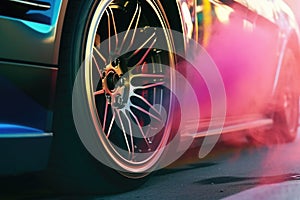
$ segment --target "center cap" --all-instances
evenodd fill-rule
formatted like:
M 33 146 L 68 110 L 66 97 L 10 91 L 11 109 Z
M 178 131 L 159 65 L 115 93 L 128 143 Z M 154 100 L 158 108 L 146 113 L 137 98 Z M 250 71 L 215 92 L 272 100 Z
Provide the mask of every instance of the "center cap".
M 108 74 L 106 80 L 107 82 L 107 86 L 108 88 L 112 93 L 115 89 L 117 84 L 120 79 L 119 75 L 116 73 L 112 71 L 109 73 Z

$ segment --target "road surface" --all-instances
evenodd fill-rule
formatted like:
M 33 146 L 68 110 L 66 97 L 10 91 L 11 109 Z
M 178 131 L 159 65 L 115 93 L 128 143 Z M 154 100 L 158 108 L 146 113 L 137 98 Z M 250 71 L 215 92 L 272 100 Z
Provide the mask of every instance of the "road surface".
M 119 199 L 129 200 L 176 199 L 197 199 L 206 200 L 221 199 L 227 197 L 231 200 L 234 199 L 243 199 L 242 196 L 252 199 L 251 195 L 260 192 L 265 199 L 275 199 L 269 196 L 274 193 L 267 190 L 270 188 L 275 187 L 274 191 L 285 191 L 282 193 L 291 195 L 297 199 L 300 195 L 294 196 L 294 192 L 300 191 L 300 137 L 298 137 L 295 142 L 287 144 L 264 146 L 237 146 L 220 143 L 216 147 L 205 159 L 199 160 L 197 157 L 197 149 L 191 150 L 181 159 L 171 166 L 158 172 L 145 184 L 136 190 L 121 194 L 104 196 L 88 196 L 62 195 L 48 189 L 46 185 L 33 175 L 29 175 L 18 177 L 0 177 L 0 199 L 43 199 L 47 200 L 68 199 L 83 199 L 100 200 L 105 199 L 112 200 Z M 278 190 L 278 184 L 286 188 L 283 190 Z M 241 192 L 252 188 L 255 189 L 241 193 Z M 283 199 L 282 197 L 277 199 Z M 294 199 L 290 197 L 288 199 Z

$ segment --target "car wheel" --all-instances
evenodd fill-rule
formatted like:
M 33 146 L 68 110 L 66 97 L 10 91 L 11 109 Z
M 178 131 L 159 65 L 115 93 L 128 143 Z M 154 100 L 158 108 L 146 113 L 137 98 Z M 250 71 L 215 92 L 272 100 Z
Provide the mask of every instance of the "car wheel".
M 155 26 L 165 30 L 170 28 L 162 7 L 159 1 L 155 0 L 142 1 L 138 0 L 109 0 L 95 1 L 89 0 L 87 1 L 70 1 L 67 10 L 62 39 L 56 103 L 54 114 L 54 141 L 49 170 L 56 186 L 64 191 L 71 191 L 77 193 L 106 193 L 123 191 L 134 188 L 142 184 L 156 167 L 163 153 L 163 149 L 170 137 L 172 117 L 172 99 L 171 92 L 174 81 L 172 72 L 161 66 L 175 67 L 174 51 L 171 35 L 166 31 L 157 34 Z M 98 146 L 91 150 L 82 137 L 86 137 L 90 141 L 95 140 Z M 167 46 L 168 51 L 152 48 L 153 44 L 160 42 Z M 133 44 L 137 46 L 136 50 L 127 52 L 123 49 L 130 49 Z M 165 111 L 166 116 L 162 120 L 161 108 Z M 74 84 L 78 79 L 79 88 L 73 88 Z M 143 39 L 137 39 L 137 30 Z M 74 119 L 74 104 L 76 111 L 75 115 L 80 117 Z M 85 129 L 83 133 L 79 133 L 81 128 Z M 115 35 L 119 33 L 125 33 L 121 36 Z M 105 159 L 98 158 L 99 154 Z M 109 160 L 110 165 L 104 161 Z M 171 87 L 165 88 L 164 84 Z
M 283 61 L 283 77 L 279 81 L 278 85 L 279 85 L 278 91 L 277 104 L 278 110 L 275 111 L 273 115 L 274 126 L 273 128 L 277 133 L 275 137 L 277 141 L 287 142 L 291 142 L 295 139 L 297 135 L 299 116 L 299 95 L 297 91 L 299 77 L 297 67 L 297 62 L 296 58 L 291 49 L 287 49 Z
M 271 108 L 268 116 L 273 119 L 273 124 L 271 129 L 254 131 L 251 135 L 251 139 L 254 143 L 259 144 L 275 144 L 282 143 L 291 142 L 296 139 L 299 122 L 299 103 L 298 82 L 299 76 L 297 68 L 297 60 L 292 50 L 288 48 L 284 54 L 281 74 L 279 78 L 276 91 L 274 97 L 274 101 L 270 107 Z

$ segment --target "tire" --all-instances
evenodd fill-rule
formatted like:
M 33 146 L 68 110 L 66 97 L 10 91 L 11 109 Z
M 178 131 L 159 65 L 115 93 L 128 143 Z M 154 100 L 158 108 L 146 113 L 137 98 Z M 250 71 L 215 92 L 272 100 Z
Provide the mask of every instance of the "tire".
M 169 141 L 172 122 L 172 98 L 170 90 L 163 86 L 165 82 L 173 86 L 173 74 L 153 63 L 174 67 L 173 44 L 171 35 L 166 31 L 162 33 L 161 37 L 156 36 L 155 30 L 148 27 L 160 27 L 166 29 L 170 28 L 162 7 L 158 0 L 149 0 L 145 1 L 133 0 L 126 1 L 120 0 L 104 0 L 100 1 L 86 0 L 84 1 L 69 1 L 65 19 L 60 53 L 60 65 L 53 123 L 54 138 L 49 170 L 53 184 L 56 188 L 63 192 L 74 193 L 104 193 L 121 192 L 136 188 L 145 182 L 151 172 L 155 169 L 163 153 L 162 149 Z M 134 32 L 127 37 L 116 39 L 115 33 L 126 32 L 131 23 L 133 30 L 137 27 L 141 34 L 150 40 L 144 40 L 152 43 L 161 42 L 168 46 L 169 51 L 163 51 L 150 47 L 120 54 L 121 49 L 127 45 L 142 44 L 135 40 Z M 162 120 L 156 104 L 166 111 L 165 122 L 161 128 Z M 145 126 L 147 130 L 160 129 L 155 135 L 146 136 L 143 131 Z M 143 153 L 147 156 L 137 158 L 137 153 Z M 110 45 L 102 47 L 105 42 Z
M 268 116 L 273 119 L 273 124 L 271 128 L 266 130 L 260 130 L 253 132 L 250 138 L 256 144 L 264 144 L 262 145 L 286 143 L 294 141 L 297 135 L 298 128 L 299 122 L 299 93 L 297 88 L 299 85 L 299 72 L 297 68 L 297 60 L 292 50 L 288 48 L 285 52 L 283 59 L 281 74 L 279 78 L 277 87 L 272 105 Z

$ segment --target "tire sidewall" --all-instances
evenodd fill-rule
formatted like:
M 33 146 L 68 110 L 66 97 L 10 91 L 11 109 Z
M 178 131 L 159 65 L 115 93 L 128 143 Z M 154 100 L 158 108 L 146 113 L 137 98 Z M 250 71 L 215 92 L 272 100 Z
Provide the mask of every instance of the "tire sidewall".
M 55 188 L 63 192 L 80 193 L 102 193 L 121 192 L 136 188 L 146 181 L 148 177 L 136 179 L 130 179 L 120 174 L 114 170 L 102 164 L 89 153 L 82 143 L 77 133 L 72 114 L 72 92 L 76 76 L 85 56 L 85 46 L 92 17 L 100 1 L 84 0 L 86 1 L 69 1 L 65 18 L 60 51 L 58 80 L 56 97 L 53 124 L 54 138 L 49 170 L 51 182 L 55 183 Z

